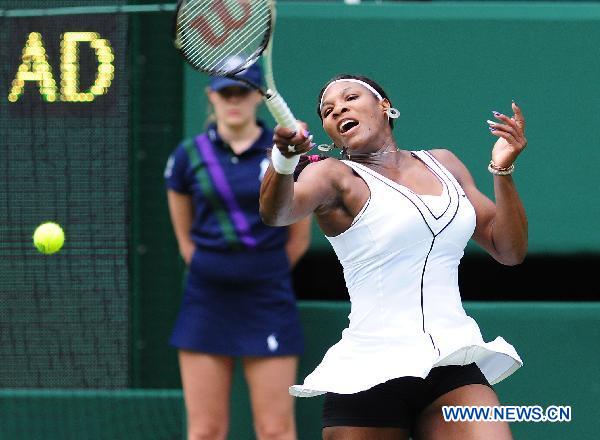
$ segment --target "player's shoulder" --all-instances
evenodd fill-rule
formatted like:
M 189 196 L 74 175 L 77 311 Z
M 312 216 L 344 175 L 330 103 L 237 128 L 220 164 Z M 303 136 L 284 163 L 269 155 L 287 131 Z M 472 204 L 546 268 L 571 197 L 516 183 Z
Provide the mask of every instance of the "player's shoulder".
M 316 161 L 312 161 L 302 168 L 296 181 L 303 186 L 308 185 L 307 187 L 313 188 L 317 187 L 324 188 L 337 188 L 341 187 L 344 181 L 352 172 L 351 168 L 347 166 L 337 159 L 332 157 L 322 157 Z
M 351 169 L 338 159 L 333 157 L 328 157 L 312 162 L 306 166 L 303 172 L 304 173 L 312 178 L 321 177 L 328 177 L 333 178 L 342 173 L 351 173 Z
M 461 161 L 451 150 L 444 148 L 435 148 L 426 151 L 429 153 L 440 162 L 445 165 L 446 163 L 451 164 Z
M 450 150 L 445 148 L 436 148 L 427 151 L 446 168 L 450 171 L 455 178 L 461 183 L 466 180 L 472 178 L 467 168 L 457 155 Z

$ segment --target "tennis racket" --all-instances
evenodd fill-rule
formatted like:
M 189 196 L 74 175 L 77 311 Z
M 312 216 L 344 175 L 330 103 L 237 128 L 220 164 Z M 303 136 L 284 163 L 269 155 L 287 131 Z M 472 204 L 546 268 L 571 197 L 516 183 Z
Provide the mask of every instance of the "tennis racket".
M 279 125 L 298 131 L 299 125 L 287 104 L 276 89 L 273 76 L 271 43 L 275 24 L 275 0 L 179 0 L 176 11 L 174 29 L 174 43 L 187 62 L 198 70 L 213 76 L 221 76 L 242 82 L 261 93 L 268 109 Z M 266 90 L 253 83 L 236 75 L 254 63 L 263 54 L 263 66 Z

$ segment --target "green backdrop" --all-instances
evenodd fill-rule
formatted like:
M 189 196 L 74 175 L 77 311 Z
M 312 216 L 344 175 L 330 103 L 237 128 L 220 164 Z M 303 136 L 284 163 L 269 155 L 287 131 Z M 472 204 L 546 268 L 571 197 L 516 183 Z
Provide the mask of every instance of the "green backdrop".
M 340 3 L 281 2 L 275 44 L 275 74 L 279 88 L 299 118 L 308 122 L 318 141 L 326 141 L 315 113 L 316 95 L 325 81 L 339 72 L 362 73 L 373 77 L 382 84 L 403 114 L 394 132 L 403 148 L 450 148 L 463 159 L 483 191 L 491 196 L 491 179 L 486 169 L 493 140 L 485 122 L 492 110 L 507 111 L 513 97 L 523 108 L 528 121 L 529 146 L 518 162 L 515 176 L 530 219 L 530 253 L 559 255 L 600 251 L 600 237 L 595 227 L 600 208 L 597 202 L 600 120 L 598 115 L 600 60 L 600 4 L 586 3 L 399 3 L 348 5 Z M 181 294 L 182 268 L 167 213 L 162 172 L 168 156 L 180 138 L 201 130 L 206 110 L 202 90 L 207 78 L 185 67 L 170 42 L 171 13 L 132 15 L 128 38 L 131 71 L 129 97 L 131 109 L 130 196 L 127 206 L 129 284 L 131 299 L 129 387 L 178 389 L 179 383 L 175 351 L 166 344 Z M 485 309 L 472 308 L 473 316 L 480 315 L 485 335 L 503 334 L 521 350 L 527 367 L 497 388 L 505 402 L 517 404 L 573 404 L 576 421 L 569 425 L 517 425 L 515 433 L 528 433 L 534 438 L 590 438 L 597 431 L 598 369 L 598 309 L 588 305 L 559 308 L 493 304 Z M 20 403 L 34 399 L 44 416 L 32 438 L 39 438 L 47 420 L 93 420 L 96 395 L 58 394 L 69 402 L 63 412 L 53 399 L 58 396 L 23 392 L 18 400 L 10 389 L 1 397 L 0 427 L 20 429 L 31 416 Z M 121 402 L 124 412 L 102 412 L 108 426 L 123 427 L 122 432 L 136 429 L 135 414 L 159 423 L 161 414 L 177 432 L 181 409 L 180 393 L 168 392 L 129 393 L 125 391 L 105 397 Z M 302 310 L 306 329 L 315 339 L 301 365 L 302 375 L 311 369 L 327 345 L 336 341 L 347 314 L 346 305 L 324 305 L 321 315 L 318 306 Z M 297 403 L 302 432 L 314 432 L 319 399 Z M 246 421 L 232 429 L 247 429 L 247 400 L 238 374 L 233 402 L 234 416 Z M 317 230 L 311 252 L 332 252 Z M 21 418 L 6 423 L 7 408 Z M 325 330 L 322 326 L 330 312 L 336 316 Z M 65 0 L 55 6 L 78 3 Z M 52 404 L 39 403 L 48 397 Z M 21 7 L 39 4 L 29 1 Z
M 492 180 L 486 169 L 493 141 L 485 122 L 493 110 L 508 111 L 512 97 L 522 105 L 528 120 L 529 147 L 519 159 L 515 178 L 525 203 L 530 223 L 530 254 L 564 255 L 600 251 L 600 235 L 594 227 L 600 210 L 595 195 L 600 186 L 594 170 L 599 161 L 600 118 L 598 108 L 600 89 L 594 79 L 600 76 L 600 4 L 532 3 L 402 3 L 347 5 L 336 3 L 284 3 L 279 6 L 275 45 L 275 74 L 279 89 L 299 117 L 309 123 L 318 141 L 326 140 L 315 112 L 316 96 L 324 81 L 343 70 L 371 75 L 382 83 L 402 113 L 395 132 L 400 144 L 407 147 L 449 147 L 468 165 L 481 189 L 491 195 Z M 179 386 L 176 356 L 166 342 L 177 312 L 182 284 L 182 268 L 168 217 L 162 173 L 166 160 L 180 138 L 202 130 L 206 111 L 203 89 L 207 78 L 185 66 L 170 44 L 170 14 L 146 14 L 132 25 L 134 131 L 132 162 L 132 246 L 131 250 L 133 305 L 132 385 L 166 389 Z M 311 252 L 332 252 L 319 231 L 315 230 Z M 271 122 L 270 116 L 263 110 L 263 117 Z
M 600 305 L 595 303 L 522 303 L 472 302 L 465 305 L 466 312 L 477 321 L 486 340 L 501 336 L 514 345 L 525 365 L 495 387 L 503 405 L 539 405 L 545 408 L 550 405 L 571 406 L 572 422 L 551 423 L 520 422 L 510 423 L 515 439 L 595 439 L 600 426 L 597 403 L 600 398 L 600 357 L 597 348 L 600 337 Z M 109 391 L 5 390 L 0 393 L 0 439 L 14 440 L 55 439 L 94 439 L 131 440 L 135 439 L 180 440 L 184 429 L 181 391 L 172 390 L 113 390 Z M 349 304 L 336 302 L 301 302 L 300 307 L 308 349 L 301 360 L 298 377 L 301 381 L 319 363 L 328 347 L 338 341 L 342 330 L 347 324 Z M 235 375 L 231 404 L 231 426 L 229 440 L 250 440 L 254 438 L 246 387 L 239 368 Z M 299 440 L 314 440 L 320 438 L 321 397 L 295 399 Z
M 395 128 L 395 135 L 401 148 L 448 148 L 457 154 L 472 172 L 481 190 L 492 197 L 492 179 L 486 169 L 494 139 L 490 134 L 485 121 L 492 117 L 491 111 L 510 112 L 511 98 L 521 105 L 527 120 L 529 146 L 518 160 L 515 177 L 529 217 L 531 253 L 565 253 L 600 250 L 600 235 L 594 221 L 600 214 L 595 194 L 600 188 L 596 168 L 600 160 L 600 88 L 596 80 L 600 75 L 600 4 L 540 3 L 518 2 L 496 3 L 396 3 L 348 5 L 337 3 L 286 2 L 279 5 L 274 47 L 274 71 L 278 88 L 298 118 L 308 123 L 318 143 L 327 141 L 315 111 L 317 94 L 324 83 L 335 74 L 346 72 L 365 74 L 380 82 L 402 114 Z M 189 69 L 185 71 L 185 134 L 190 135 L 202 129 L 206 106 L 202 91 L 206 77 Z M 315 228 L 313 249 L 329 249 L 329 244 Z M 478 251 L 473 245 L 468 251 Z

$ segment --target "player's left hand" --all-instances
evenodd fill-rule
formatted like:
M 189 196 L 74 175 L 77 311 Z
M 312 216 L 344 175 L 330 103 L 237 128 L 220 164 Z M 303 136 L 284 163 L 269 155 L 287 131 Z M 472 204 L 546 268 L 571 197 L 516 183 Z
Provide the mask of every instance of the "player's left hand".
M 507 168 L 514 163 L 519 154 L 523 151 L 527 144 L 527 140 L 525 136 L 525 120 L 519 106 L 513 100 L 512 104 L 513 116 L 509 117 L 498 112 L 493 112 L 494 116 L 499 122 L 487 121 L 490 127 L 490 132 L 499 138 L 494 145 L 492 153 L 492 159 L 495 165 L 500 168 Z

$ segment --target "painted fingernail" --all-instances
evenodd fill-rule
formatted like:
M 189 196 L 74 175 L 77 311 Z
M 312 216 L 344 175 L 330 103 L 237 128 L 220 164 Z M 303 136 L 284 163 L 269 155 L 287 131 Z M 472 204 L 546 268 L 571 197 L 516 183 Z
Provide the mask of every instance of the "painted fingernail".
M 489 129 L 491 132 L 495 131 L 495 128 L 493 127 L 489 127 Z
M 494 125 L 497 124 L 493 121 L 489 120 L 485 121 L 490 125 Z
M 496 111 L 492 111 L 493 114 L 495 114 L 493 115 L 497 117 L 501 115 L 502 114 Z
M 310 136 L 310 132 L 307 130 L 303 130 L 303 132 L 302 133 L 305 138 L 308 138 Z

